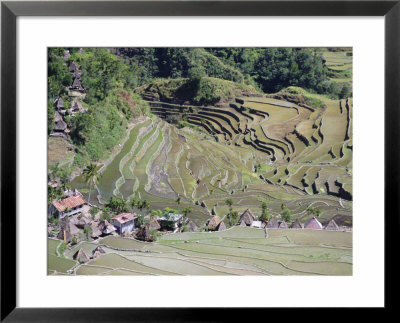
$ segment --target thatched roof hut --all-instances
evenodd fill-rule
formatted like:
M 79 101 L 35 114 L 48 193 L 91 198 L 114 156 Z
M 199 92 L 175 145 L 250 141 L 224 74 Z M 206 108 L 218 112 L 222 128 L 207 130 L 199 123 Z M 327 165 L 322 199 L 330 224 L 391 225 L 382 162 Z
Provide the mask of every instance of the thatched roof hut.
M 279 225 L 278 228 L 281 229 L 287 229 L 288 228 L 286 222 L 284 221 L 279 221 Z
M 221 221 L 217 228 L 217 231 L 222 231 L 227 229 L 225 223 L 222 221 Z
M 149 241 L 147 242 L 153 241 L 153 237 L 152 236 L 150 233 L 150 226 L 151 225 L 147 224 L 143 226 L 142 226 L 136 234 L 136 238 L 143 241 Z
M 191 220 L 190 220 L 187 225 L 190 232 L 191 231 L 196 231 L 198 230 L 198 226 Z
M 293 229 L 303 229 L 303 227 L 301 223 L 300 223 L 298 219 L 290 225 L 290 228 Z
M 72 236 L 70 232 L 65 229 L 61 229 L 57 235 L 57 239 L 61 240 L 65 242 L 67 242 L 71 240 L 72 238 Z
M 64 119 L 60 119 L 56 124 L 54 128 L 54 131 L 63 131 L 67 128 L 67 124 L 62 120 Z
M 92 222 L 92 224 L 90 226 L 92 231 L 91 236 L 93 238 L 98 238 L 103 233 L 101 229 L 100 231 L 99 224 L 98 222 Z
M 212 216 L 206 223 L 208 230 L 213 231 L 215 231 L 220 223 L 221 221 L 221 219 L 216 215 L 214 216 Z
M 275 218 L 271 218 L 268 222 L 266 227 L 269 229 L 277 229 L 279 227 L 279 223 Z
M 79 71 L 79 67 L 76 63 L 75 65 L 75 62 L 72 62 L 69 67 L 69 71 L 72 72 Z
M 73 79 L 74 78 L 80 78 L 82 76 L 82 72 L 77 70 L 72 74 Z
M 149 229 L 152 230 L 160 230 L 161 228 L 161 227 L 158 221 L 154 219 L 152 219 L 149 223 Z
M 60 96 L 59 98 L 55 100 L 54 105 L 54 106 L 56 109 L 60 109 L 64 108 L 64 103 L 62 98 Z
M 69 218 L 65 217 L 60 221 L 60 231 L 66 230 L 71 236 L 79 234 L 80 231 L 76 226 Z M 62 240 L 64 240 L 63 238 Z
M 83 109 L 81 101 L 77 100 L 74 100 L 71 104 L 70 111 L 71 109 L 71 113 L 72 112 L 82 111 Z
M 246 209 L 248 210 L 244 211 L 239 220 L 239 222 L 243 222 L 242 221 L 247 225 L 245 226 L 251 226 L 254 220 L 255 220 L 255 216 L 254 215 L 250 209 Z
M 101 221 L 98 226 L 99 230 L 102 231 L 102 234 L 110 234 L 115 231 L 116 231 L 116 228 L 110 223 L 106 220 L 102 221 Z
M 337 231 L 341 229 L 339 227 L 336 223 L 334 219 L 331 219 L 328 223 L 325 228 L 325 230 L 333 231 Z
M 89 257 L 86 253 L 81 247 L 73 256 L 73 259 L 76 260 L 81 263 L 85 263 L 89 261 L 90 259 Z
M 63 120 L 62 116 L 61 115 L 58 111 L 56 111 L 54 117 L 54 122 L 57 123 L 61 120 Z
M 76 78 L 75 78 L 73 82 L 73 83 L 70 88 L 73 89 L 79 90 L 83 90 L 83 88 L 81 84 L 80 79 Z
M 244 221 L 240 221 L 239 224 L 239 226 L 246 226 L 246 223 Z
M 322 224 L 314 217 L 313 217 L 305 224 L 304 229 L 323 230 L 322 229 Z
M 89 225 L 91 222 L 92 221 L 85 216 L 81 216 L 81 217 L 76 220 L 78 220 L 76 224 L 76 226 L 82 229 L 87 225 Z
M 107 252 L 100 246 L 96 247 L 92 252 L 92 258 L 96 258 L 100 256 L 101 254 L 105 254 Z

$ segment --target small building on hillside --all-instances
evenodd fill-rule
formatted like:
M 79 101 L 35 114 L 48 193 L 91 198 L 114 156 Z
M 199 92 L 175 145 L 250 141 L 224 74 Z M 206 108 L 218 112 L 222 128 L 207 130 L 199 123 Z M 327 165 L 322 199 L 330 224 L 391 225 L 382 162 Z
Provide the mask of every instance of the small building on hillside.
M 54 125 L 53 131 L 58 132 L 63 132 L 67 129 L 67 125 L 61 117 L 57 123 L 56 121 L 55 127 Z
M 64 103 L 62 98 L 60 96 L 59 98 L 55 100 L 54 105 L 54 106 L 57 110 L 64 109 Z
M 152 230 L 160 230 L 161 228 L 160 224 L 159 223 L 156 219 L 152 219 L 151 221 L 150 219 L 149 225 L 149 229 Z
M 83 211 L 83 207 L 86 203 L 81 194 L 77 191 L 74 195 L 58 200 L 54 202 L 53 203 L 50 209 L 51 214 L 56 217 L 63 218 L 63 217 L 72 215 Z
M 135 223 L 134 225 L 135 220 L 137 217 L 136 213 L 123 213 L 116 216 L 111 219 L 112 223 L 115 227 L 120 235 L 124 234 L 126 232 L 132 232 L 135 228 Z
M 264 222 L 260 221 L 253 221 L 251 225 L 251 227 L 259 228 L 263 228 L 267 225 Z
M 340 229 L 338 225 L 336 223 L 334 219 L 331 219 L 325 227 L 324 229 L 330 231 L 339 231 Z
M 99 230 L 101 231 L 103 235 L 107 235 L 112 233 L 116 231 L 116 227 L 110 223 L 106 220 L 102 221 L 101 220 L 98 226 Z
M 279 221 L 279 225 L 278 228 L 281 229 L 287 229 L 288 228 L 286 222 L 284 221 Z
M 196 231 L 198 230 L 198 226 L 191 220 L 187 223 L 188 229 L 191 232 Z
M 162 229 L 173 230 L 174 230 L 181 226 L 183 219 L 183 214 L 168 213 L 168 214 L 161 217 L 159 221 Z
M 250 209 L 246 209 L 248 210 L 244 211 L 239 220 L 239 223 L 243 222 L 247 225 L 245 226 L 252 226 L 253 221 L 255 220 L 255 216 L 254 215 Z
M 82 248 L 81 248 L 73 255 L 73 259 L 79 262 L 80 263 L 85 263 L 89 261 L 90 259 L 90 258 Z
M 136 238 L 143 241 L 149 242 L 153 241 L 154 237 L 152 236 L 151 231 L 149 227 L 149 224 L 145 224 L 147 225 L 142 226 L 136 234 Z
M 54 117 L 54 122 L 57 123 L 61 120 L 63 120 L 62 116 L 61 115 L 58 111 L 56 111 Z
M 219 216 L 216 215 L 207 220 L 206 225 L 209 231 L 215 231 L 220 223 L 221 222 L 221 218 L 220 220 Z
M 225 223 L 222 221 L 221 221 L 218 226 L 216 230 L 217 231 L 222 231 L 227 229 Z
M 267 226 L 265 226 L 269 229 L 275 229 L 279 228 L 279 223 L 275 218 L 271 218 L 267 223 Z
M 74 62 L 72 62 L 69 67 L 69 71 L 72 73 L 76 71 L 79 71 L 79 66 Z
M 106 253 L 104 249 L 100 246 L 96 247 L 92 252 L 92 258 L 96 258 Z
M 91 230 L 91 236 L 94 240 L 95 239 L 101 236 L 103 232 L 101 231 L 99 227 L 99 223 L 94 221 L 90 224 Z
M 322 229 L 322 224 L 314 217 L 313 217 L 305 224 L 304 229 L 323 230 Z
M 300 224 L 299 220 L 297 220 L 290 225 L 290 229 L 303 229 L 303 227 L 301 223 Z
M 76 90 L 82 92 L 84 92 L 84 88 L 83 88 L 81 83 L 80 80 L 81 79 L 75 78 L 72 85 L 70 86 L 70 90 Z

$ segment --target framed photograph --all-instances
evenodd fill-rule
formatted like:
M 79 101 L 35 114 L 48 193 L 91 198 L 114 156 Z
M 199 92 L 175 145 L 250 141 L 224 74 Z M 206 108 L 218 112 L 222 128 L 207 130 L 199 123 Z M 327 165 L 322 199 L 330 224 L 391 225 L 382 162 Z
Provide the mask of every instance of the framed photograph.
M 3 1 L 1 7 L 1 184 L 1 320 L 6 322 L 33 321 L 164 321 L 233 320 L 233 308 L 258 308 L 362 307 L 391 308 L 387 282 L 391 276 L 388 255 L 396 252 L 389 241 L 398 228 L 391 216 L 397 213 L 399 74 L 399 3 L 395 1 L 203 1 L 43 2 Z

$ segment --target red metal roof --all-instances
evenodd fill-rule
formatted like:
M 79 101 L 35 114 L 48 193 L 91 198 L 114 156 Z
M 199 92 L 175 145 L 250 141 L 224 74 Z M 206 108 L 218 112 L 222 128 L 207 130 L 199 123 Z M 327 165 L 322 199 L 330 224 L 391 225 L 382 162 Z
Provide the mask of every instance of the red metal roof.
M 135 213 L 122 213 L 112 218 L 112 219 L 117 221 L 122 224 L 132 220 L 136 218 L 137 217 Z
M 56 209 L 60 212 L 63 212 L 66 208 L 70 208 L 71 209 L 75 207 L 81 206 L 87 203 L 86 202 L 80 195 L 76 195 L 78 196 L 71 196 L 55 202 L 53 204 Z

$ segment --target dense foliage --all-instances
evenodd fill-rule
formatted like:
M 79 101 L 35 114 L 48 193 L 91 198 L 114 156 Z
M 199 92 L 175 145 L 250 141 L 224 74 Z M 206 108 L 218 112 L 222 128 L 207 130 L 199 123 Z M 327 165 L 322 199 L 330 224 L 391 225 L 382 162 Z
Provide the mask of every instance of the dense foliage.
M 54 100 L 61 97 L 67 110 L 64 120 L 71 131 L 70 137 L 76 148 L 75 165 L 84 166 L 91 162 L 99 160 L 112 148 L 119 143 L 126 134 L 127 122 L 131 119 L 145 113 L 150 113 L 149 106 L 138 95 L 131 92 L 132 86 L 136 84 L 136 74 L 132 72 L 131 67 L 106 49 L 97 48 L 85 49 L 81 52 L 74 49 L 69 49 L 71 54 L 69 58 L 64 57 L 65 48 L 50 48 L 48 56 L 48 132 L 52 131 L 55 110 L 53 104 Z M 69 110 L 73 98 L 68 94 L 68 88 L 72 83 L 72 77 L 68 67 L 72 62 L 76 62 L 82 72 L 81 82 L 85 92 L 83 103 L 88 113 L 80 113 L 72 117 Z
M 343 98 L 350 94 L 351 90 L 348 84 L 340 84 L 329 80 L 333 72 L 326 67 L 324 58 L 318 48 L 188 48 L 148 48 L 144 49 L 136 48 L 118 48 L 114 50 L 118 56 L 122 57 L 132 66 L 138 65 L 135 82 L 137 86 L 148 83 L 155 78 L 201 78 L 205 76 L 243 83 L 256 87 L 267 93 L 277 92 L 288 86 L 295 86 L 302 87 L 312 92 L 329 95 L 334 98 Z

